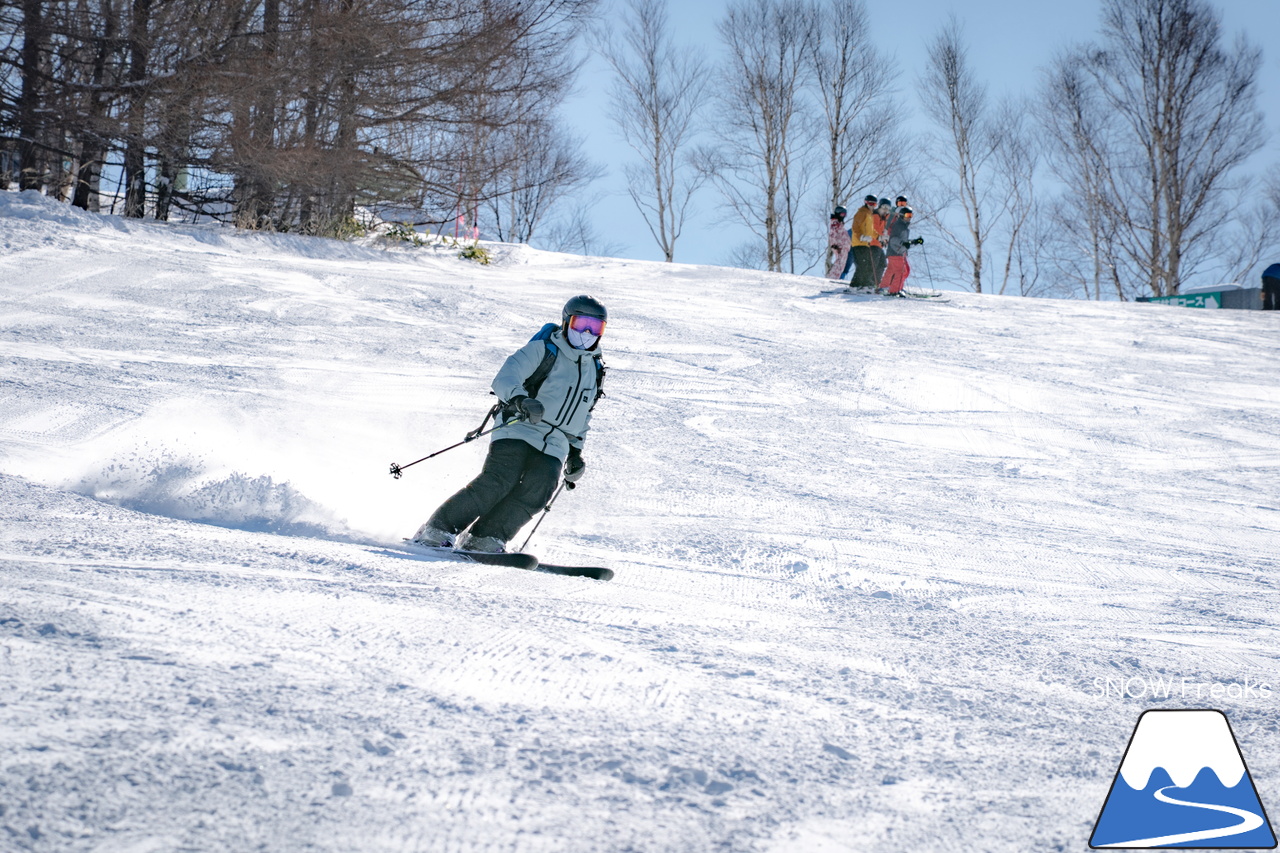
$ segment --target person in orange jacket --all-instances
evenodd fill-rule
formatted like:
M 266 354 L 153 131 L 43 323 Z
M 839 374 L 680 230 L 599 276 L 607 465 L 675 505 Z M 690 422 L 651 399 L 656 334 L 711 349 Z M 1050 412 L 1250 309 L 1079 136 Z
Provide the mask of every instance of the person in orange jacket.
M 854 264 L 854 274 L 850 283 L 850 287 L 865 287 L 869 288 L 874 286 L 871 252 L 871 244 L 877 236 L 873 220 L 878 200 L 875 195 L 867 195 L 864 200 L 864 204 L 853 216 L 851 240 Z

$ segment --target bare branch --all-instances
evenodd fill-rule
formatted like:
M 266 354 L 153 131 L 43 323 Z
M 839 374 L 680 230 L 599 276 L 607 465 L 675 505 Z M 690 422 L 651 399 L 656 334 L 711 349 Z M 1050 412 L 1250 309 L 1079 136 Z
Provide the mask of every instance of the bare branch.
M 625 168 L 628 192 L 667 261 L 674 261 L 676 243 L 683 230 L 693 196 L 705 181 L 705 176 L 690 166 L 687 149 L 697 130 L 699 111 L 703 104 L 709 77 L 707 64 L 692 47 L 676 47 L 671 40 L 664 0 L 629 0 L 622 33 L 602 32 L 603 55 L 615 71 L 611 115 L 625 142 L 641 159 Z

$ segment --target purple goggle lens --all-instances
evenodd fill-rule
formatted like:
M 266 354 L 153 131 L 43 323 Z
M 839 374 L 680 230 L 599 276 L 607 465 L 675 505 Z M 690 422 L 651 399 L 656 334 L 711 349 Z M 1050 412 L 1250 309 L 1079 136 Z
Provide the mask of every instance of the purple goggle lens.
M 573 315 L 569 321 L 569 328 L 581 332 L 585 332 L 598 337 L 602 336 L 606 323 L 603 319 L 582 315 Z

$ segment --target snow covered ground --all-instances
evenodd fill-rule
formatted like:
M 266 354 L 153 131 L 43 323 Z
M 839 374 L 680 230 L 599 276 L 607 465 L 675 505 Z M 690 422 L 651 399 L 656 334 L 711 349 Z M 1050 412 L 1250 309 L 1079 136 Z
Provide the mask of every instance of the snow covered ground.
M 11 193 L 0 195 L 0 849 L 23 851 L 1081 851 L 1139 716 L 1148 707 L 1219 707 L 1228 715 L 1264 805 L 1280 812 L 1280 317 L 1267 313 L 953 295 L 950 302 L 824 296 L 816 278 L 550 254 L 506 245 L 488 268 L 447 251 L 126 222 Z M 528 548 L 547 561 L 610 565 L 611 584 L 434 560 L 404 552 L 401 540 L 480 467 L 482 440 L 390 478 L 388 463 L 407 462 L 461 439 L 490 406 L 487 385 L 503 358 L 580 291 L 609 306 L 607 391 L 587 444 L 587 477 L 556 504 Z

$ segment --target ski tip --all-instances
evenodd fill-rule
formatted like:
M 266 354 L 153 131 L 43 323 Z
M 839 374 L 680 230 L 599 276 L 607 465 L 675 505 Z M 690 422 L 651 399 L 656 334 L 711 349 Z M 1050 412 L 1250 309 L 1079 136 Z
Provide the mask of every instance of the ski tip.
M 541 572 L 573 577 L 586 577 L 594 580 L 607 581 L 611 580 L 614 576 L 613 570 L 604 567 L 559 565 L 540 563 L 537 570 Z

